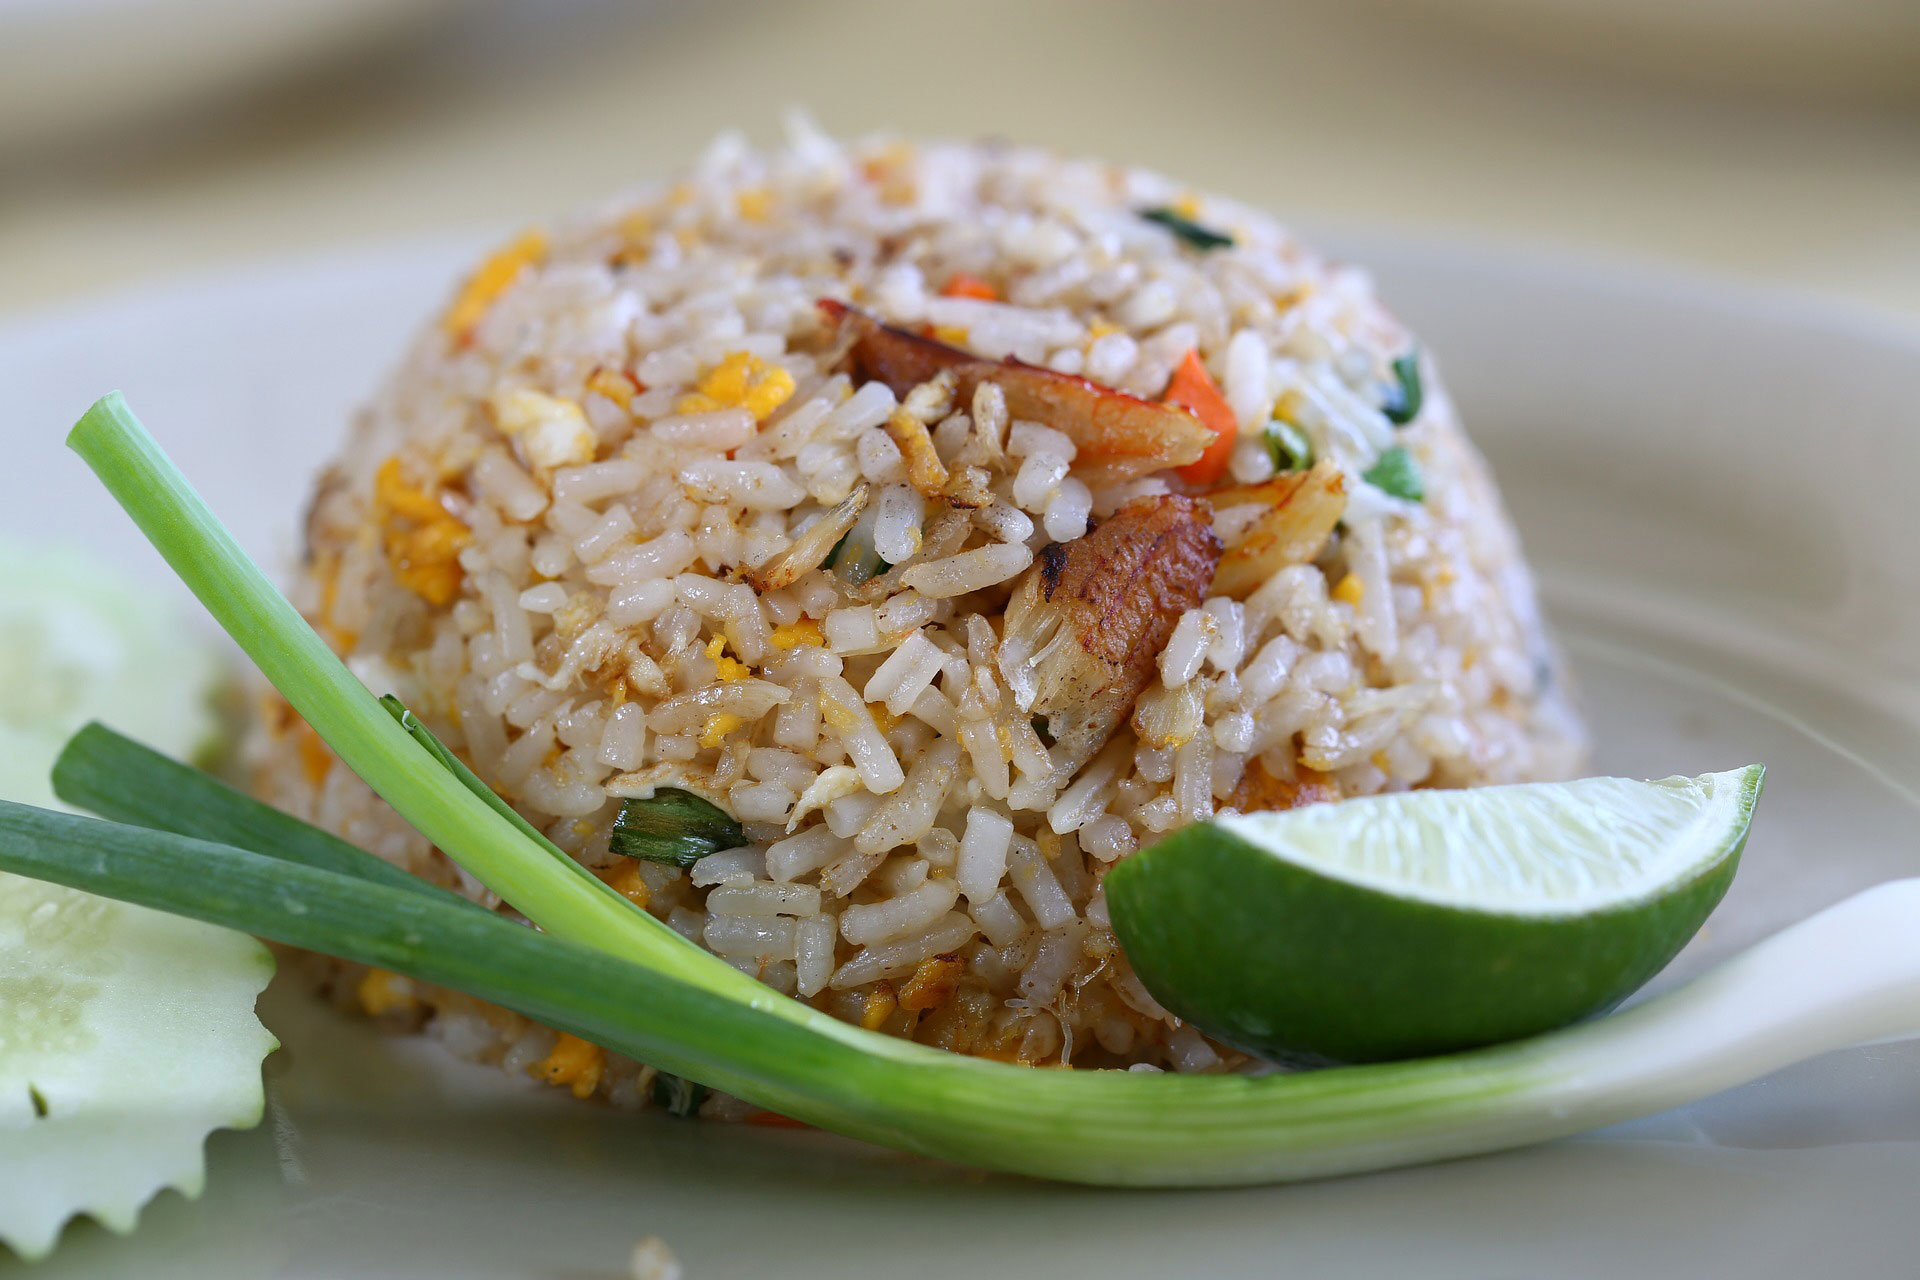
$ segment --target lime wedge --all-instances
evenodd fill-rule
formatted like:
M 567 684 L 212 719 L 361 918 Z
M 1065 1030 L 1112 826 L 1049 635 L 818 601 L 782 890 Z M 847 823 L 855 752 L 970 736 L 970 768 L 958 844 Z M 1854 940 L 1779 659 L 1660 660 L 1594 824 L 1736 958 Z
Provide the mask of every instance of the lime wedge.
M 1142 982 L 1167 1009 L 1221 1040 L 1281 1061 L 1377 1060 L 1455 1051 L 1539 1033 L 1613 1007 L 1658 972 L 1697 931 L 1733 879 L 1764 771 L 1756 765 L 1735 771 L 1646 782 L 1615 778 L 1378 796 L 1275 813 L 1228 815 L 1180 831 L 1115 866 L 1104 882 L 1114 929 Z

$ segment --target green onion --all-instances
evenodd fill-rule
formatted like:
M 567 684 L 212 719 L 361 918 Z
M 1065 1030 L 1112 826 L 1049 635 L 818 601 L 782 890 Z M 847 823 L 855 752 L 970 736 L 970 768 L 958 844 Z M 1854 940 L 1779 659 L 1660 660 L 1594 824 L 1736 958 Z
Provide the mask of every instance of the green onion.
M 457 781 L 507 822 L 536 847 L 569 872 L 581 876 L 598 886 L 598 879 L 562 851 L 530 822 L 483 782 L 448 748 L 395 696 L 388 694 L 379 696 L 378 703 L 429 755 Z
M 286 814 L 267 820 L 233 791 L 195 784 L 193 813 L 175 812 L 158 797 L 180 777 L 98 736 L 68 751 L 67 793 L 139 812 L 150 827 L 100 821 L 0 801 L 0 868 L 249 932 L 455 988 L 799 1121 L 911 1152 L 1028 1175 L 1116 1185 L 1226 1185 L 1322 1176 L 1495 1150 L 1581 1131 L 1752 1077 L 1781 1064 L 1714 1043 L 1699 1052 L 1676 1090 L 1669 1061 L 1646 1046 L 1670 1044 L 1695 1012 L 1687 990 L 1539 1039 L 1442 1058 L 1262 1076 L 1032 1070 L 955 1054 L 852 1027 L 774 991 L 682 938 L 591 877 L 565 868 L 416 725 L 403 727 L 347 670 L 251 563 L 115 395 L 99 402 L 68 440 L 220 623 L 338 755 L 422 833 L 535 924 L 538 929 L 383 878 Z M 125 802 L 115 800 L 98 769 L 110 747 L 126 767 Z M 174 832 L 169 825 L 220 833 L 217 841 Z M 260 841 L 253 851 L 224 842 L 227 837 Z
M 1425 398 L 1417 350 L 1410 350 L 1393 361 L 1391 368 L 1396 382 L 1382 406 L 1383 413 L 1395 425 L 1402 426 L 1411 422 L 1420 412 Z
M 609 846 L 615 854 L 686 868 L 710 854 L 748 844 L 741 826 L 719 808 L 691 792 L 675 788 L 660 788 L 650 797 L 625 800 L 614 821 Z
M 652 1101 L 671 1115 L 682 1118 L 695 1116 L 711 1091 L 705 1086 L 666 1072 L 656 1072 L 651 1094 Z
M 236 790 L 199 769 L 175 761 L 100 724 L 92 723 L 79 730 L 63 748 L 52 770 L 53 791 L 63 802 L 116 821 L 246 848 L 271 848 L 285 860 L 440 899 L 444 903 L 479 910 L 471 901 L 425 881 L 326 832 L 287 815 Z
M 1235 242 L 1232 236 L 1211 229 L 1183 217 L 1170 207 L 1161 206 L 1138 210 L 1138 216 L 1165 228 L 1190 247 L 1202 252 L 1232 246 Z
M 339 757 L 428 839 L 541 928 L 744 999 L 766 988 L 665 926 L 563 856 L 558 866 L 551 846 L 527 836 L 530 828 L 496 797 L 489 801 L 418 742 L 347 669 L 248 558 L 116 394 L 95 403 L 67 439 L 208 611 Z M 829 1017 L 794 1003 L 791 1016 L 803 1021 Z
M 1390 495 L 1409 501 L 1419 502 L 1425 496 L 1424 479 L 1416 461 L 1404 447 L 1394 446 L 1382 452 L 1374 464 L 1362 474 L 1364 480 Z
M 871 529 L 863 531 L 857 528 L 843 537 L 831 561 L 832 570 L 849 586 L 860 586 L 891 566 L 882 559 L 873 543 Z
M 1652 1049 L 1690 1042 L 1684 1028 L 1697 1025 L 1699 994 L 1684 988 L 1618 1014 L 1528 1041 L 1439 1058 L 1259 1076 L 1032 1070 L 931 1049 L 833 1022 L 804 1026 L 777 1012 L 789 1000 L 758 984 L 759 1001 L 737 1000 L 665 972 L 431 895 L 211 841 L 0 801 L 0 869 L 244 931 L 459 990 L 802 1122 L 910 1152 L 1033 1176 L 1110 1185 L 1232 1185 L 1324 1176 L 1508 1148 L 1612 1122 L 1763 1074 L 1792 1054 L 1756 1055 L 1739 1039 L 1695 1053 L 1677 1089 L 1670 1055 Z
M 0 869 L 245 931 L 457 989 L 803 1122 L 919 1154 L 1038 1176 L 1117 1185 L 1218 1185 L 1297 1178 L 1477 1151 L 1574 1131 L 1615 1112 L 1592 1101 L 1574 1060 L 1560 1070 L 1544 1046 L 1582 1033 L 1421 1063 L 1373 1065 L 1264 1077 L 1037 1071 L 953 1054 L 840 1025 L 809 1027 L 662 972 L 485 912 L 456 907 L 417 893 L 213 842 L 0 801 Z M 762 1006 L 791 1002 L 762 986 Z
M 1269 421 L 1266 430 L 1266 442 L 1273 457 L 1277 471 L 1283 473 L 1305 470 L 1313 464 L 1313 450 L 1311 441 L 1302 429 L 1285 419 L 1276 418 Z

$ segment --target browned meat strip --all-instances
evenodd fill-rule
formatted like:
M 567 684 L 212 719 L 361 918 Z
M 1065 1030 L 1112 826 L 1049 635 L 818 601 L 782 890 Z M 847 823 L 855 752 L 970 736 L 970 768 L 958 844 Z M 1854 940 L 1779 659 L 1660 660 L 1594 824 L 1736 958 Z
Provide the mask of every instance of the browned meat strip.
M 1134 499 L 1082 538 L 1045 547 L 1009 602 L 998 662 L 1021 710 L 1044 718 L 1055 742 L 1054 759 L 1063 776 L 1069 776 L 1095 755 L 1128 716 L 1138 695 L 1154 678 L 1157 659 L 1181 615 L 1204 599 L 1222 550 L 1205 501 L 1172 495 Z
M 833 300 L 821 300 L 820 308 L 840 330 L 840 340 L 852 339 L 847 351 L 859 379 L 883 381 L 900 397 L 949 368 L 956 376 L 956 399 L 966 404 L 981 381 L 990 381 L 1000 386 L 1010 415 L 1056 428 L 1075 442 L 1079 469 L 1097 481 L 1128 478 L 1194 462 L 1214 439 L 1214 433 L 1184 408 L 1141 399 L 1079 377 L 1065 375 L 1014 360 L 994 361 L 880 323 L 870 315 Z

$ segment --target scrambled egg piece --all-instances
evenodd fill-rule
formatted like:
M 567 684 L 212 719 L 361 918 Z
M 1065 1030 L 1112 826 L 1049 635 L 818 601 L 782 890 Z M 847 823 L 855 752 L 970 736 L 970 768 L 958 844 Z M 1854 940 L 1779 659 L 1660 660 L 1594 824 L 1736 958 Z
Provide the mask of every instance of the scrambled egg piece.
M 705 374 L 694 391 L 682 397 L 675 408 L 682 414 L 710 412 L 730 408 L 747 408 L 757 421 L 763 421 L 791 397 L 795 389 L 794 378 L 785 368 L 762 360 L 742 350 L 729 355 Z
M 375 476 L 374 498 L 376 514 L 384 530 L 384 544 L 390 566 L 400 584 L 438 608 L 450 604 L 459 591 L 463 575 L 457 556 L 470 539 L 469 529 L 445 509 L 434 494 L 407 481 L 397 454 L 382 464 Z
M 548 246 L 546 236 L 539 230 L 533 228 L 494 253 L 468 278 L 442 318 L 442 329 L 452 338 L 463 345 L 471 340 L 474 329 L 500 295 L 510 287 L 528 267 L 537 266 L 545 260 Z
M 706 656 L 715 663 L 717 678 L 723 682 L 731 682 L 748 678 L 751 674 L 751 669 L 745 664 L 725 654 L 726 641 L 723 636 L 716 636 L 705 647 Z
M 569 1087 L 575 1097 L 581 1099 L 589 1098 L 598 1086 L 604 1066 L 604 1051 L 598 1046 L 567 1033 L 560 1033 L 554 1048 L 547 1057 L 532 1069 L 532 1074 L 550 1084 Z
M 528 388 L 515 388 L 495 394 L 492 405 L 495 421 L 503 433 L 520 437 L 527 458 L 536 468 L 547 470 L 592 461 L 599 443 L 580 405 L 572 400 L 553 396 Z
M 825 642 L 820 622 L 811 618 L 803 618 L 795 622 L 774 627 L 770 634 L 770 641 L 777 649 L 790 650 L 800 645 L 823 646 Z
M 368 1015 L 377 1017 L 392 1011 L 411 1008 L 417 1001 L 411 979 L 378 968 L 368 970 L 356 987 L 356 996 L 362 1008 Z

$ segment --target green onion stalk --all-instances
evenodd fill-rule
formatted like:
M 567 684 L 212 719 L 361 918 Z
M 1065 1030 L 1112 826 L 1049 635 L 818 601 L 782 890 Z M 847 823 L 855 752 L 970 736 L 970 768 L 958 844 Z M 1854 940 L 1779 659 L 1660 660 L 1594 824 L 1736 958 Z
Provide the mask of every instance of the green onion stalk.
M 1498 1149 L 1576 1132 L 1676 1101 L 1634 1066 L 1678 1015 L 1652 1002 L 1627 1014 L 1526 1042 L 1419 1062 L 1342 1067 L 1301 1073 L 1181 1075 L 1149 1071 L 1041 1070 L 957 1055 L 850 1026 L 747 977 L 634 906 L 562 854 L 406 716 L 390 715 L 264 578 L 116 394 L 97 402 L 68 440 L 219 623 L 335 752 L 421 833 L 539 927 L 533 930 L 406 879 L 355 848 L 230 790 L 191 784 L 98 729 L 77 737 L 59 771 L 64 794 L 139 827 L 0 804 L 0 868 L 224 925 L 455 988 L 807 1123 L 883 1145 L 982 1167 L 1087 1183 L 1126 1185 L 1230 1185 L 1322 1176 Z M 113 800 L 114 775 L 133 778 L 124 801 Z

